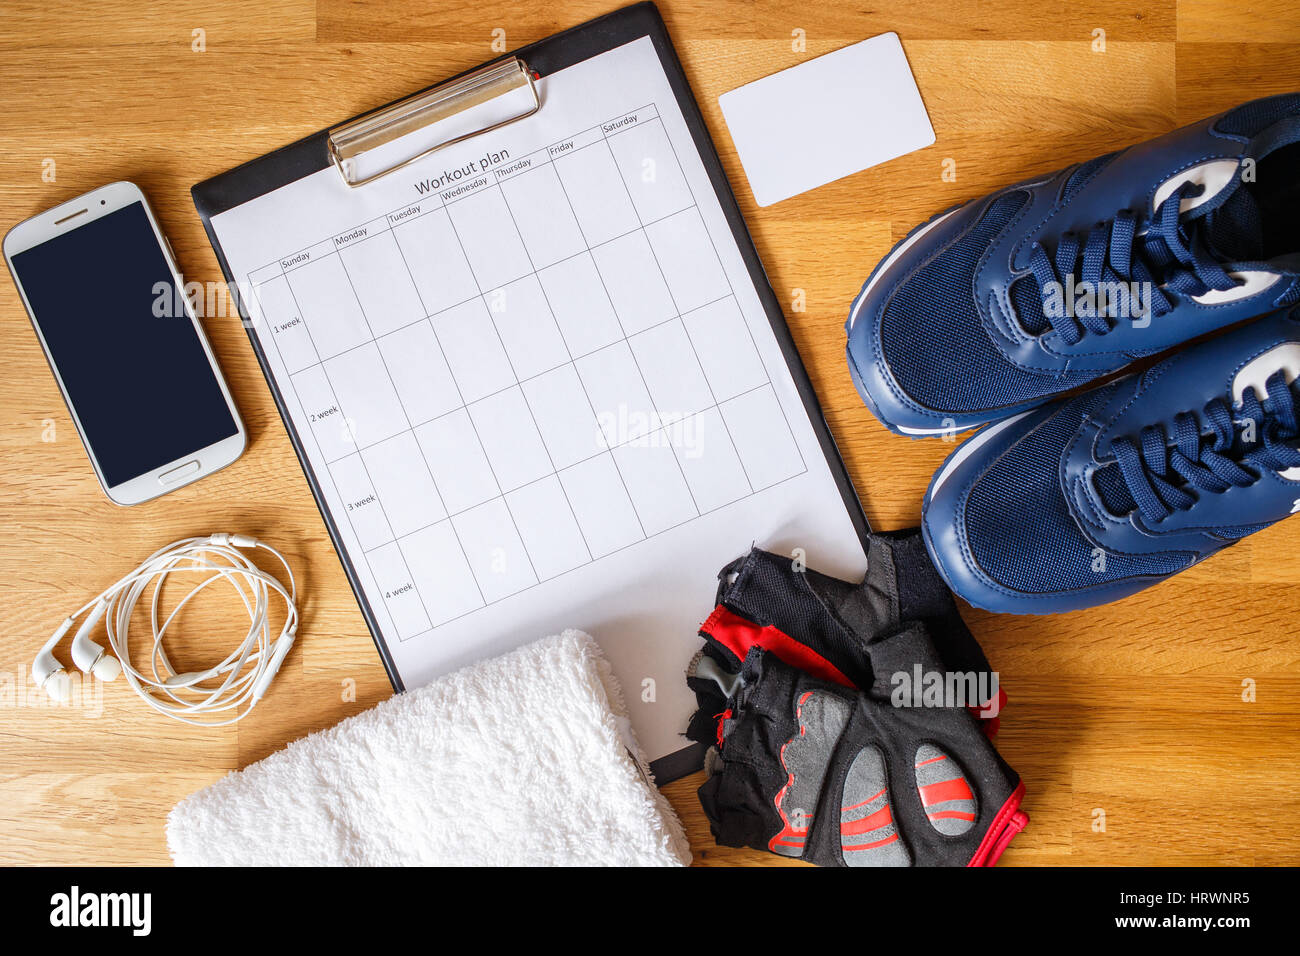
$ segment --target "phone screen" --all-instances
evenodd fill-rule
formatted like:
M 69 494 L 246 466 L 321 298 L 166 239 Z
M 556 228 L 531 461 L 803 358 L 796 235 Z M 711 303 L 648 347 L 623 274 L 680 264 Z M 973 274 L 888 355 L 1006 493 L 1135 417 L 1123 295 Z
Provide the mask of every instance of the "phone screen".
M 236 424 L 189 314 L 184 310 L 168 263 L 141 202 L 135 202 L 35 247 L 13 255 L 11 261 L 87 441 L 108 486 L 116 486 L 238 433 Z

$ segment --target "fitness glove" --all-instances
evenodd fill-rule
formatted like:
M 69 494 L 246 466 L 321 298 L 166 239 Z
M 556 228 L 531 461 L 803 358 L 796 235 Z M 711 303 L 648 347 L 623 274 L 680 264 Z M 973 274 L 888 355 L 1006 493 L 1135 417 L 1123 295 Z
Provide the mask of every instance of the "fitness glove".
M 758 645 L 748 650 L 719 723 L 717 749 L 710 753 L 708 778 L 698 795 L 719 844 L 752 847 L 826 866 L 991 865 L 1029 819 L 1019 808 L 1024 789 L 1017 775 L 1001 758 L 970 712 L 964 706 L 913 706 L 917 700 L 900 701 L 886 674 L 920 663 L 926 670 L 942 666 L 922 623 L 866 646 L 877 679 L 866 692 L 805 674 Z

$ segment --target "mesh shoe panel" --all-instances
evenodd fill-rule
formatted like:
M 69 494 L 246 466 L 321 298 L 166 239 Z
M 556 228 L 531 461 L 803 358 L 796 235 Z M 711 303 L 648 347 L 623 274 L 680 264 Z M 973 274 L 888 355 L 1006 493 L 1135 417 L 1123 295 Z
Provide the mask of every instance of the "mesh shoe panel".
M 1061 452 L 1087 413 L 1100 407 L 1112 389 L 1104 388 L 1068 405 L 1008 450 L 980 477 L 971 492 L 966 507 L 967 534 L 973 556 L 984 572 L 1003 586 L 1029 593 L 1069 591 L 1140 575 L 1164 575 L 1174 573 L 1190 563 L 1187 555 L 1130 555 L 1105 553 L 1105 567 L 1095 571 L 1094 545 L 1081 532 L 1064 499 L 1058 475 Z
M 1023 207 L 1029 196 L 1019 189 L 995 199 L 975 226 L 905 281 L 886 306 L 882 324 L 881 347 L 891 372 L 906 393 L 917 403 L 937 411 L 963 412 L 1012 405 L 1064 390 L 1093 377 L 1089 372 L 1035 376 L 1009 363 L 989 339 L 978 314 L 973 291 L 974 271 L 988 247 Z

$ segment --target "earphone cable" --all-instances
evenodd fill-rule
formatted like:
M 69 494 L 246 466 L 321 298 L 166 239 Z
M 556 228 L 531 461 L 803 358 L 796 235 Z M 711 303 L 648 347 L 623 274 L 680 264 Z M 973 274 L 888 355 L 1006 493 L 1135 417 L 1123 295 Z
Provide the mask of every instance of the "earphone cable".
M 298 624 L 296 584 L 290 565 L 278 550 L 253 538 L 239 535 L 218 534 L 182 539 L 155 552 L 127 575 L 94 597 L 68 619 L 68 624 L 101 606 L 109 644 L 129 685 L 147 704 L 168 717 L 196 726 L 224 726 L 243 718 L 262 697 L 293 642 Z M 221 662 L 202 670 L 181 672 L 171 663 L 164 641 L 182 609 L 211 584 L 225 581 L 235 589 L 250 619 L 247 634 Z M 132 618 L 142 597 L 151 588 L 149 662 L 138 668 L 132 656 Z M 175 574 L 207 574 L 160 621 L 161 595 L 165 582 Z M 259 567 L 239 549 L 268 551 L 279 560 L 288 585 Z M 273 641 L 271 635 L 273 591 L 285 604 L 285 622 Z M 66 626 L 45 645 L 48 652 L 66 630 Z

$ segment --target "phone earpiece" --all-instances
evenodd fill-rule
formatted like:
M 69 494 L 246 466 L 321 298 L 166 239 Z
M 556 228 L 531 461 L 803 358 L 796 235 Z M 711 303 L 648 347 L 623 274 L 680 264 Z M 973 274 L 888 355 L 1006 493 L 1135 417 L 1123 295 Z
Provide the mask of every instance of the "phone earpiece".
M 93 609 L 76 633 L 71 648 L 73 662 L 82 671 L 104 681 L 111 681 L 120 675 L 122 669 L 119 661 L 105 650 L 103 646 L 91 640 L 89 635 L 102 618 L 108 603 L 101 601 Z
M 43 650 L 33 662 L 31 671 L 34 682 L 39 686 L 53 699 L 60 702 L 68 700 L 71 695 L 71 679 L 50 650 Z
M 92 668 L 90 672 L 96 679 L 107 682 L 115 680 L 122 672 L 122 667 L 117 658 L 107 653 L 103 653 Z
M 68 700 L 71 695 L 71 679 L 53 653 L 53 649 L 73 625 L 74 619 L 70 617 L 65 619 L 47 641 L 32 663 L 31 672 L 34 682 L 52 698 L 58 701 Z

